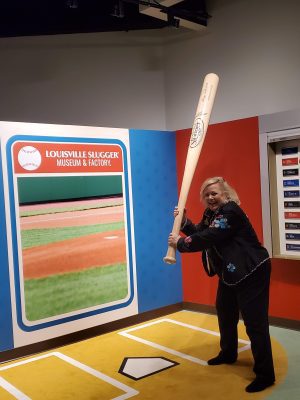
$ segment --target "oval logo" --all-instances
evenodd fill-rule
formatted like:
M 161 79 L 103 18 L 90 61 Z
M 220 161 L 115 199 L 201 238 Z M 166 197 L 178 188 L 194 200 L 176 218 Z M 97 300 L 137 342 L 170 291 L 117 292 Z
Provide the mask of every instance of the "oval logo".
M 204 132 L 204 125 L 203 121 L 201 117 L 197 117 L 194 122 L 191 136 L 190 141 L 190 147 L 192 148 L 197 147 L 200 142 L 202 136 Z

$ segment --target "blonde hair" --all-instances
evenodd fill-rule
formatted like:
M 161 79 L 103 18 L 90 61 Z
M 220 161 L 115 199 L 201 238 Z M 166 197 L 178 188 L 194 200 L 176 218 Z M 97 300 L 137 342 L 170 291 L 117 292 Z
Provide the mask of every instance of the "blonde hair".
M 227 183 L 223 177 L 213 177 L 205 180 L 202 185 L 200 191 L 200 196 L 202 201 L 204 201 L 204 196 L 203 194 L 205 189 L 210 185 L 218 183 L 220 186 L 222 190 L 226 195 L 227 200 L 230 201 L 230 200 L 235 202 L 236 204 L 240 205 L 240 201 L 237 192 Z

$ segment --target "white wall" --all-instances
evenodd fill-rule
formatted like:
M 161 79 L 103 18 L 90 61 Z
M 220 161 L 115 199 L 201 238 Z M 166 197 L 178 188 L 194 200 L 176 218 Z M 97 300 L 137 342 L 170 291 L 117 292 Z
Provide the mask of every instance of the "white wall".
M 221 78 L 211 121 L 212 123 L 300 108 L 300 26 L 299 22 L 300 0 L 208 0 L 209 11 L 212 15 L 205 33 L 188 32 L 180 29 L 145 31 L 0 39 L 0 120 L 7 120 L 152 129 L 177 129 L 191 127 L 203 79 L 207 72 L 216 72 Z
M 14 38 L 0 39 L 0 120 L 67 124 L 90 125 L 130 128 L 148 128 L 156 129 L 165 128 L 164 73 L 162 67 L 162 47 L 144 40 L 141 34 L 139 39 L 136 34 L 126 34 L 126 32 L 93 34 Z
M 189 39 L 165 45 L 166 96 L 167 100 L 166 116 L 168 129 L 178 129 L 192 126 L 195 110 L 204 76 L 209 72 L 216 72 L 220 77 L 219 87 L 211 119 L 213 123 L 292 109 L 300 108 L 300 4 L 299 0 L 210 0 L 208 4 L 211 15 L 205 35 L 191 35 Z

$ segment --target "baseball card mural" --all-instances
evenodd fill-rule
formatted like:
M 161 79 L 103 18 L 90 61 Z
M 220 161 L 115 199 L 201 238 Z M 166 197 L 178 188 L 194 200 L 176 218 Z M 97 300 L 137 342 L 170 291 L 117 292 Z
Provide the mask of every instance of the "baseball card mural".
M 52 327 L 61 328 L 61 334 L 67 333 L 68 329 L 61 326 L 73 325 L 71 331 L 82 329 L 83 325 L 74 329 L 77 320 L 84 319 L 87 327 L 99 325 L 99 314 L 104 322 L 136 313 L 137 309 L 133 247 L 133 228 L 131 224 L 132 212 L 130 192 L 128 182 L 130 178 L 127 147 L 123 140 L 110 138 L 103 134 L 101 138 L 77 137 L 77 131 L 75 137 L 62 137 L 18 135 L 8 138 L 6 145 L 7 183 L 10 203 L 9 212 L 11 225 L 12 253 L 10 269 L 14 278 L 14 289 L 11 302 L 15 304 L 15 323 L 18 327 L 17 331 L 32 332 L 40 330 L 48 331 L 44 338 L 52 338 Z M 31 338 L 24 343 L 35 342 Z

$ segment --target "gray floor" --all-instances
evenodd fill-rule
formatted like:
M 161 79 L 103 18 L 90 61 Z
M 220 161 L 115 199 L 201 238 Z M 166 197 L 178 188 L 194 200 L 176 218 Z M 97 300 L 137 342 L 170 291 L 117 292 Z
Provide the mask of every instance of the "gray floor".
M 298 331 L 275 327 L 271 326 L 270 331 L 271 336 L 275 338 L 283 347 L 286 350 L 288 358 L 288 372 L 285 381 L 277 386 L 268 398 L 270 400 L 296 400 L 300 399 L 300 332 Z

